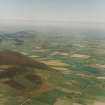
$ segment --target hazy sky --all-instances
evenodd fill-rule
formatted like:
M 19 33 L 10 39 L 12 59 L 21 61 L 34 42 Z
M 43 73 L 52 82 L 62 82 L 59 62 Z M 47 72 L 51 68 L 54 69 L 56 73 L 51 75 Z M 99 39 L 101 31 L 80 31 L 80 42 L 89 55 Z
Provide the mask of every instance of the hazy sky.
M 0 0 L 0 23 L 4 23 L 21 22 L 19 23 L 30 22 L 34 23 L 37 22 L 37 23 L 44 22 L 44 23 L 51 22 L 69 22 L 67 21 L 74 22 L 98 22 L 102 23 L 105 22 L 105 0 Z

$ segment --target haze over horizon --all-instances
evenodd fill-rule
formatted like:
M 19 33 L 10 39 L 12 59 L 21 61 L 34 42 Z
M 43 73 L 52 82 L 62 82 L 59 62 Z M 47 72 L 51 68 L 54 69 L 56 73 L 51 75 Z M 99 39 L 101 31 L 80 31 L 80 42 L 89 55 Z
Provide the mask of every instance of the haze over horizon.
M 105 23 L 105 0 L 0 0 L 0 27 L 3 25 L 23 25 L 27 26 L 44 25 L 54 25 L 67 26 L 71 25 L 71 24 L 75 26 L 76 25 L 81 26 L 81 23 L 82 24 L 86 24 L 86 26 L 95 26 L 97 23 L 100 27 L 104 27 Z M 83 26 L 85 25 L 82 25 Z

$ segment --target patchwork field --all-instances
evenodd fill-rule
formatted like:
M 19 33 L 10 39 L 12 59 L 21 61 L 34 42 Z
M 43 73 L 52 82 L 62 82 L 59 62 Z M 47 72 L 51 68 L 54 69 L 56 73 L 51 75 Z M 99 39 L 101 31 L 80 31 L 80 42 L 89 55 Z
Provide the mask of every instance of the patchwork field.
M 8 33 L 1 33 L 0 36 L 1 41 L 0 42 L 0 105 L 105 105 L 104 101 L 105 99 L 105 51 L 104 53 L 105 45 L 105 38 L 100 39 L 95 31 L 87 33 L 88 32 L 77 32 L 79 33 L 65 32 L 66 33 L 58 32 L 40 33 L 36 32 L 32 33 L 22 31 L 24 32 Z M 78 36 L 78 33 L 82 35 Z M 98 42 L 101 44 L 98 46 Z

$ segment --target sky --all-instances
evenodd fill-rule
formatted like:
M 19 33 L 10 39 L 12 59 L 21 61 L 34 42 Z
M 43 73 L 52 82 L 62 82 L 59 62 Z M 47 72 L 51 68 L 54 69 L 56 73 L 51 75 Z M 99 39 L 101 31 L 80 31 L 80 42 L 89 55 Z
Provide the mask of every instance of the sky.
M 7 24 L 13 24 L 11 23 L 19 24 L 19 23 L 23 24 L 28 23 L 32 24 L 43 23 L 45 24 L 50 23 L 64 23 L 68 24 L 70 22 L 77 22 L 82 23 L 80 22 L 91 23 L 105 23 L 105 0 L 0 0 L 0 24 L 6 23 Z

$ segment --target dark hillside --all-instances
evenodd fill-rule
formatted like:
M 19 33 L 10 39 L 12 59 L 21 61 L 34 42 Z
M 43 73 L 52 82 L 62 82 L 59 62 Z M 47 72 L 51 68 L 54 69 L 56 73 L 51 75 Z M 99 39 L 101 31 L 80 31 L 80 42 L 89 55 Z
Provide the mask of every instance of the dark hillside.
M 33 67 L 41 69 L 47 69 L 50 68 L 46 65 L 37 61 L 33 60 L 30 58 L 18 52 L 7 50 L 3 51 L 0 51 L 0 65 L 16 65 L 29 67 Z

